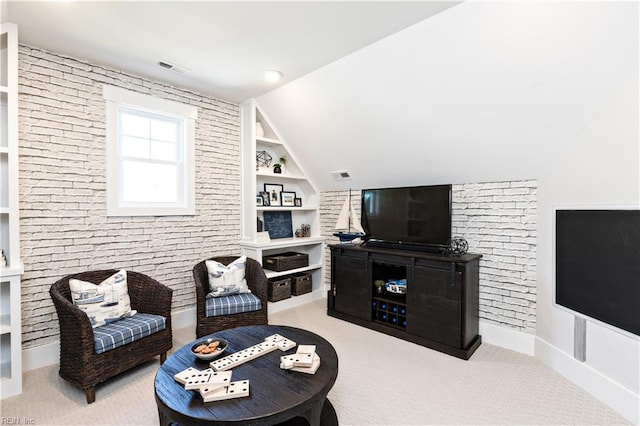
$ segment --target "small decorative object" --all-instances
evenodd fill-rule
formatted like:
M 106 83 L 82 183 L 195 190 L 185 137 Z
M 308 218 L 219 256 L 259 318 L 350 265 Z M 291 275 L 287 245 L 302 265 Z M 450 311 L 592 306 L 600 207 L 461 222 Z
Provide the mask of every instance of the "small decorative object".
M 5 254 L 4 255 L 4 250 L 0 249 L 0 267 L 6 267 L 7 265 L 7 260 Z
M 294 198 L 294 205 L 297 207 L 302 207 L 302 199 L 300 198 Z
M 453 237 L 448 243 L 447 253 L 459 256 L 467 253 L 468 249 L 468 242 L 462 237 Z
M 260 138 L 264 137 L 264 129 L 261 123 L 260 121 L 256 122 L 256 137 Z
M 263 222 L 260 218 L 257 218 L 257 232 L 259 233 L 263 232 L 264 223 Z
M 385 283 L 385 287 L 386 291 L 390 293 L 399 295 L 406 294 L 407 290 L 407 279 L 401 279 L 398 280 L 394 279 L 390 279 Z
M 262 196 L 261 195 L 257 195 L 259 196 L 256 196 L 256 206 L 261 207 L 264 205 L 264 201 Z
M 287 160 L 286 156 L 283 156 L 279 158 L 278 163 L 274 164 L 274 173 L 279 174 L 281 174 L 282 173 L 282 169 L 285 165 L 286 167 Z
M 301 225 L 302 235 L 304 237 L 310 237 L 311 235 L 311 226 L 308 224 L 303 224 Z
M 339 238 L 342 243 L 357 241 L 357 239 L 365 236 L 365 233 L 358 218 L 357 218 L 355 209 L 352 203 L 351 196 L 351 189 L 349 189 L 349 195 L 343 205 L 337 221 L 333 235 Z
M 384 290 L 385 283 L 384 280 L 375 280 L 374 283 L 375 288 L 376 286 L 376 291 L 378 294 L 382 294 Z
M 281 205 L 287 207 L 291 207 L 295 206 L 295 201 L 296 194 L 295 192 L 287 191 L 281 191 Z
M 262 167 L 266 168 L 270 167 L 272 161 L 272 157 L 268 152 L 264 151 L 257 151 L 256 154 L 256 168 L 258 169 Z
M 281 206 L 281 193 L 283 190 L 283 185 L 279 184 L 272 184 L 264 183 L 264 191 L 269 194 L 269 206 Z

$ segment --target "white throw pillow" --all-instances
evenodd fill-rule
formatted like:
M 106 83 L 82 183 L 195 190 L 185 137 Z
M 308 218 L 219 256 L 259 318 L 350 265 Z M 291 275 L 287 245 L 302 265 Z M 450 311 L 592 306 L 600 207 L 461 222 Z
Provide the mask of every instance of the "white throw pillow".
M 125 270 L 120 270 L 99 284 L 95 284 L 77 279 L 70 279 L 69 284 L 73 302 L 76 306 L 87 314 L 94 328 L 137 313 L 131 310 L 130 299 L 128 294 L 127 277 Z
M 215 297 L 230 294 L 236 291 L 239 293 L 250 293 L 245 277 L 247 256 L 243 256 L 226 265 L 209 259 L 205 263 L 207 268 L 208 274 L 210 294 Z

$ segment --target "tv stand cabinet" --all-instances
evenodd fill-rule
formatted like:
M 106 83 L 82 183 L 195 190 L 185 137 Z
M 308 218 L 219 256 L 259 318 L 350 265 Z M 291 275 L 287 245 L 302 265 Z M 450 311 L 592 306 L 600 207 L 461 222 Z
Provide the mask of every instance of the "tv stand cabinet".
M 434 254 L 402 250 L 368 247 L 349 244 L 331 245 L 331 288 L 328 295 L 328 315 L 467 360 L 481 344 L 481 337 L 478 333 L 479 301 L 479 260 L 482 255 L 470 254 L 455 256 Z M 392 279 L 407 279 L 407 289 L 405 294 L 379 293 L 373 283 L 377 280 L 387 281 Z

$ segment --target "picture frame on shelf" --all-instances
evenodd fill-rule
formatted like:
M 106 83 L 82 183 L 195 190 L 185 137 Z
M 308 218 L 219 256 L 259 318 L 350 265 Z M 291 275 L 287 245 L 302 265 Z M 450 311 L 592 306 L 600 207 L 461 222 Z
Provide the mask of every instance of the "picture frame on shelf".
M 264 200 L 262 196 L 261 195 L 257 195 L 259 196 L 256 196 L 256 205 L 257 207 L 261 207 L 264 206 Z
M 281 191 L 281 205 L 285 207 L 294 207 L 295 203 L 296 193 L 292 191 Z
M 298 197 L 297 197 L 295 198 L 294 199 L 294 206 L 297 207 L 302 207 L 302 199 Z
M 270 196 L 268 192 L 262 191 L 261 190 L 260 195 L 262 198 L 262 206 L 270 206 Z
M 269 232 L 270 239 L 289 238 L 293 237 L 292 216 L 291 211 L 264 211 L 264 217 L 265 231 Z
M 269 206 L 281 206 L 281 193 L 284 189 L 284 186 L 281 184 L 276 184 L 264 183 L 264 192 L 269 193 Z

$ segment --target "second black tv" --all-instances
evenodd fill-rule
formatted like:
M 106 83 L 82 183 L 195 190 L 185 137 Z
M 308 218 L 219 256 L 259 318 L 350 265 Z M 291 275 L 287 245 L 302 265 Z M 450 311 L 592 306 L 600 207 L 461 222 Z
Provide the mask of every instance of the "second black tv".
M 451 236 L 452 192 L 452 185 L 440 185 L 371 189 L 362 190 L 362 210 L 361 219 L 367 245 L 375 245 L 436 252 L 447 246 Z

